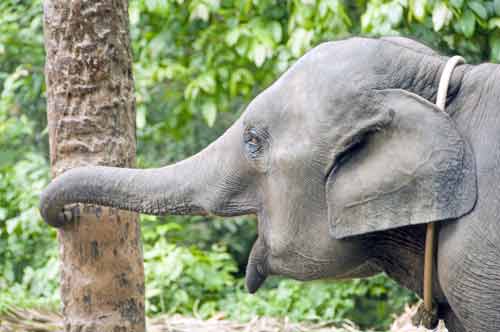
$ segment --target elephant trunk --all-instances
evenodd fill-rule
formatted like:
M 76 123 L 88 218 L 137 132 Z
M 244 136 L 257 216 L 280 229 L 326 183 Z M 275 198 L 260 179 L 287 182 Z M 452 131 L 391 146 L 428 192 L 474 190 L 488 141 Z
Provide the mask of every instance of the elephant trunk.
M 53 226 L 60 226 L 67 222 L 68 216 L 64 212 L 64 206 L 68 204 L 83 203 L 114 207 L 126 210 L 155 215 L 174 214 L 205 214 L 204 202 L 197 201 L 193 183 L 201 180 L 193 178 L 195 173 L 199 173 L 197 158 L 192 160 L 188 160 L 163 168 L 142 170 L 100 166 L 90 167 L 81 167 L 69 170 L 54 180 L 44 191 L 41 196 L 40 211 L 46 222 Z
M 129 169 L 103 166 L 81 167 L 72 169 L 53 180 L 41 195 L 40 210 L 42 216 L 48 224 L 57 227 L 61 226 L 71 218 L 68 211 L 64 211 L 64 205 L 79 203 L 94 204 L 154 215 L 177 214 L 201 215 L 211 213 L 222 215 L 238 215 L 251 213 L 253 209 L 252 199 L 247 195 L 246 187 L 241 179 L 246 171 L 243 155 L 239 145 L 242 124 L 238 121 L 216 141 L 197 154 L 187 159 L 166 167 L 151 169 Z
M 220 215 L 238 215 L 250 213 L 254 210 L 252 200 L 241 178 L 246 171 L 244 160 L 240 147 L 241 123 L 238 121 L 223 135 L 205 149 L 192 157 L 169 166 L 153 169 L 128 169 L 102 166 L 82 167 L 69 170 L 58 177 L 45 189 L 41 196 L 40 210 L 42 216 L 48 224 L 59 228 L 72 217 L 66 215 L 70 212 L 64 210 L 65 205 L 77 203 L 94 204 L 154 215 L 174 214 L 179 215 L 203 215 L 209 213 Z

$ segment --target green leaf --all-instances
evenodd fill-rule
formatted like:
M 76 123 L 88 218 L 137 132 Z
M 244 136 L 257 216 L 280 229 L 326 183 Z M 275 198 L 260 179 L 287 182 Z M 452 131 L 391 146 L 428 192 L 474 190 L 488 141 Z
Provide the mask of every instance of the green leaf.
M 8 150 L 0 151 L 0 167 L 2 167 L 8 165 L 12 163 L 16 160 L 16 156 L 19 154 L 15 151 L 11 150 L 7 149 Z
M 237 43 L 238 39 L 240 36 L 240 30 L 238 29 L 232 29 L 226 34 L 226 38 L 225 40 L 228 45 L 229 46 L 233 46 Z
M 216 10 L 218 9 L 220 5 L 220 1 L 218 0 L 204 0 L 204 2 L 208 4 L 211 8 L 212 10 Z
M 473 10 L 475 14 L 479 16 L 481 19 L 486 20 L 488 17 L 487 11 L 485 7 L 479 2 L 476 1 L 468 3 L 469 8 Z
M 201 76 L 197 79 L 200 88 L 205 92 L 209 94 L 214 94 L 216 90 L 216 82 L 213 73 L 206 73 Z
M 136 125 L 138 129 L 141 129 L 145 127 L 146 123 L 146 116 L 147 110 L 145 106 L 143 105 L 141 105 L 136 108 Z
M 457 9 L 461 9 L 463 5 L 464 1 L 465 0 L 450 0 L 450 4 L 455 8 Z
M 320 0 L 319 4 L 318 5 L 318 12 L 321 18 L 325 17 L 326 13 L 327 14 L 329 6 L 328 7 L 328 2 L 325 0 Z
M 129 7 L 129 14 L 130 24 L 132 25 L 136 25 L 139 23 L 140 19 L 140 9 L 136 6 L 131 4 Z
M 279 23 L 279 22 L 274 21 L 269 24 L 269 27 L 271 31 L 273 39 L 276 43 L 280 43 L 282 39 L 282 29 L 280 24 Z
M 151 11 L 154 11 L 156 8 L 156 0 L 145 0 L 146 8 Z
M 146 0 L 145 2 L 148 10 L 154 12 L 158 12 L 167 11 L 168 9 L 168 4 L 166 0 Z
M 497 63 L 500 63 L 500 34 L 498 33 L 494 33 L 496 34 L 491 35 L 489 40 L 490 48 L 490 60 Z
M 290 39 L 288 41 L 288 45 L 292 54 L 296 57 L 299 57 L 303 52 L 303 51 L 309 47 L 313 36 L 313 32 L 306 30 L 302 28 L 299 28 L 292 32 Z
M 473 36 L 474 35 L 475 27 L 476 20 L 474 15 L 470 10 L 466 10 L 463 14 L 458 23 L 458 27 L 459 26 L 461 31 L 464 35 L 465 36 L 469 38 Z
M 387 10 L 385 11 L 388 20 L 392 26 L 395 26 L 399 24 L 403 18 L 403 10 L 402 6 L 398 3 L 397 2 L 393 2 L 388 4 L 387 5 Z
M 494 3 L 494 10 L 496 15 L 499 16 L 500 16 L 500 0 L 495 0 Z
M 249 70 L 243 68 L 239 68 L 234 71 L 231 75 L 229 84 L 229 88 L 230 96 L 233 97 L 239 94 L 245 94 L 244 91 L 246 87 L 245 85 L 249 86 L 254 85 L 255 81 L 252 74 Z
M 249 46 L 249 42 L 247 38 L 240 38 L 237 43 L 235 49 L 238 55 L 241 56 L 245 56 L 248 51 Z
M 184 98 L 187 100 L 192 100 L 196 99 L 198 95 L 200 90 L 199 85 L 198 85 L 196 80 L 194 81 L 193 81 L 188 84 L 187 85 L 184 91 Z
M 21 222 L 21 219 L 19 218 L 13 218 L 6 221 L 6 229 L 8 234 L 12 234 L 14 231 L 18 226 Z
M 250 51 L 249 56 L 254 62 L 257 67 L 261 67 L 264 62 L 271 54 L 269 53 L 271 53 L 265 45 L 258 43 L 254 43 Z
M 208 21 L 210 13 L 209 7 L 205 4 L 204 3 L 200 3 L 196 5 L 195 5 L 191 12 L 189 20 L 190 18 L 191 22 L 193 20 L 200 19 L 205 22 Z
M 422 21 L 425 16 L 425 7 L 427 3 L 427 0 L 414 0 L 413 3 L 412 10 L 414 17 L 418 19 L 420 21 Z
M 432 20 L 434 29 L 436 32 L 441 30 L 444 26 L 448 24 L 452 17 L 452 13 L 451 12 L 446 6 L 444 3 L 439 3 L 434 9 L 432 15 Z
M 488 28 L 492 30 L 496 28 L 500 28 L 500 18 L 496 17 L 497 18 L 493 18 L 488 21 Z
M 202 105 L 202 114 L 208 126 L 211 127 L 214 125 L 216 119 L 217 113 L 217 108 L 215 104 L 212 100 L 209 100 Z

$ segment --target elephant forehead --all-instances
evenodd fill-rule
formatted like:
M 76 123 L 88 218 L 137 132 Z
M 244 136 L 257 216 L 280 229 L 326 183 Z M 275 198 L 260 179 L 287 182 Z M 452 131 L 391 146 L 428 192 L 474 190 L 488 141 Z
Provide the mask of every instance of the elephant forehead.
M 355 103 L 363 100 L 364 96 L 362 92 L 368 90 L 374 84 L 372 79 L 374 70 L 372 65 L 365 60 L 369 52 L 352 52 L 358 49 L 371 48 L 363 46 L 365 42 L 349 40 L 349 41 L 322 44 L 310 51 L 289 68 L 281 77 L 254 99 L 248 106 L 244 119 L 245 126 L 262 124 L 270 128 L 281 128 L 296 131 L 306 131 L 309 135 L 320 134 L 317 132 L 333 122 L 345 120 L 345 113 L 349 113 Z
M 243 126 L 253 126 L 264 127 L 271 130 L 271 135 L 275 137 L 281 132 L 284 134 L 292 134 L 291 136 L 298 137 L 311 134 L 319 120 L 321 120 L 319 110 L 321 105 L 311 89 L 302 90 L 285 81 L 278 81 L 255 98 L 249 105 L 243 119 Z

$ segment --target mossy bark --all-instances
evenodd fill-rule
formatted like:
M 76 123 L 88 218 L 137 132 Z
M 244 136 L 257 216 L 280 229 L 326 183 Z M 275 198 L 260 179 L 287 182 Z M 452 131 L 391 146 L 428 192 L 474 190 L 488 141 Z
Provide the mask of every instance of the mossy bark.
M 73 167 L 89 165 L 106 165 L 124 167 L 133 167 L 135 162 L 135 107 L 132 71 L 132 60 L 128 27 L 128 2 L 124 0 L 44 0 L 44 22 L 46 57 L 47 107 L 52 175 L 56 176 Z M 144 278 L 141 236 L 136 214 L 97 206 L 80 205 L 74 207 L 74 220 L 59 231 L 61 270 L 61 293 L 65 323 L 65 331 L 88 331 L 111 332 L 145 331 L 144 304 Z

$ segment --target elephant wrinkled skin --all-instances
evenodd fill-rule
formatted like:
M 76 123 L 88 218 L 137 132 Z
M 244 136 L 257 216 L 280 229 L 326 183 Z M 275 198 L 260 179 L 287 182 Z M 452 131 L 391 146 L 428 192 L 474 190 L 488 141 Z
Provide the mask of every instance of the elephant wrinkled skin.
M 258 218 L 258 238 L 250 254 L 246 276 L 249 292 L 255 292 L 269 275 L 282 275 L 301 280 L 370 276 L 383 271 L 403 285 L 421 294 L 422 286 L 425 223 L 435 221 L 439 230 L 436 270 L 433 286 L 441 317 L 452 332 L 499 332 L 500 325 L 500 113 L 497 109 L 500 101 L 500 67 L 494 64 L 462 65 L 456 68 L 450 81 L 446 113 L 434 106 L 439 79 L 447 58 L 410 39 L 392 37 L 379 39 L 355 38 L 321 44 L 302 57 L 274 83 L 253 100 L 242 115 L 219 139 L 191 158 L 160 169 L 137 170 L 97 166 L 72 169 L 55 179 L 41 195 L 41 213 L 47 223 L 59 227 L 70 221 L 71 215 L 63 206 L 74 203 L 91 203 L 151 214 L 214 214 L 224 216 L 256 214 Z

